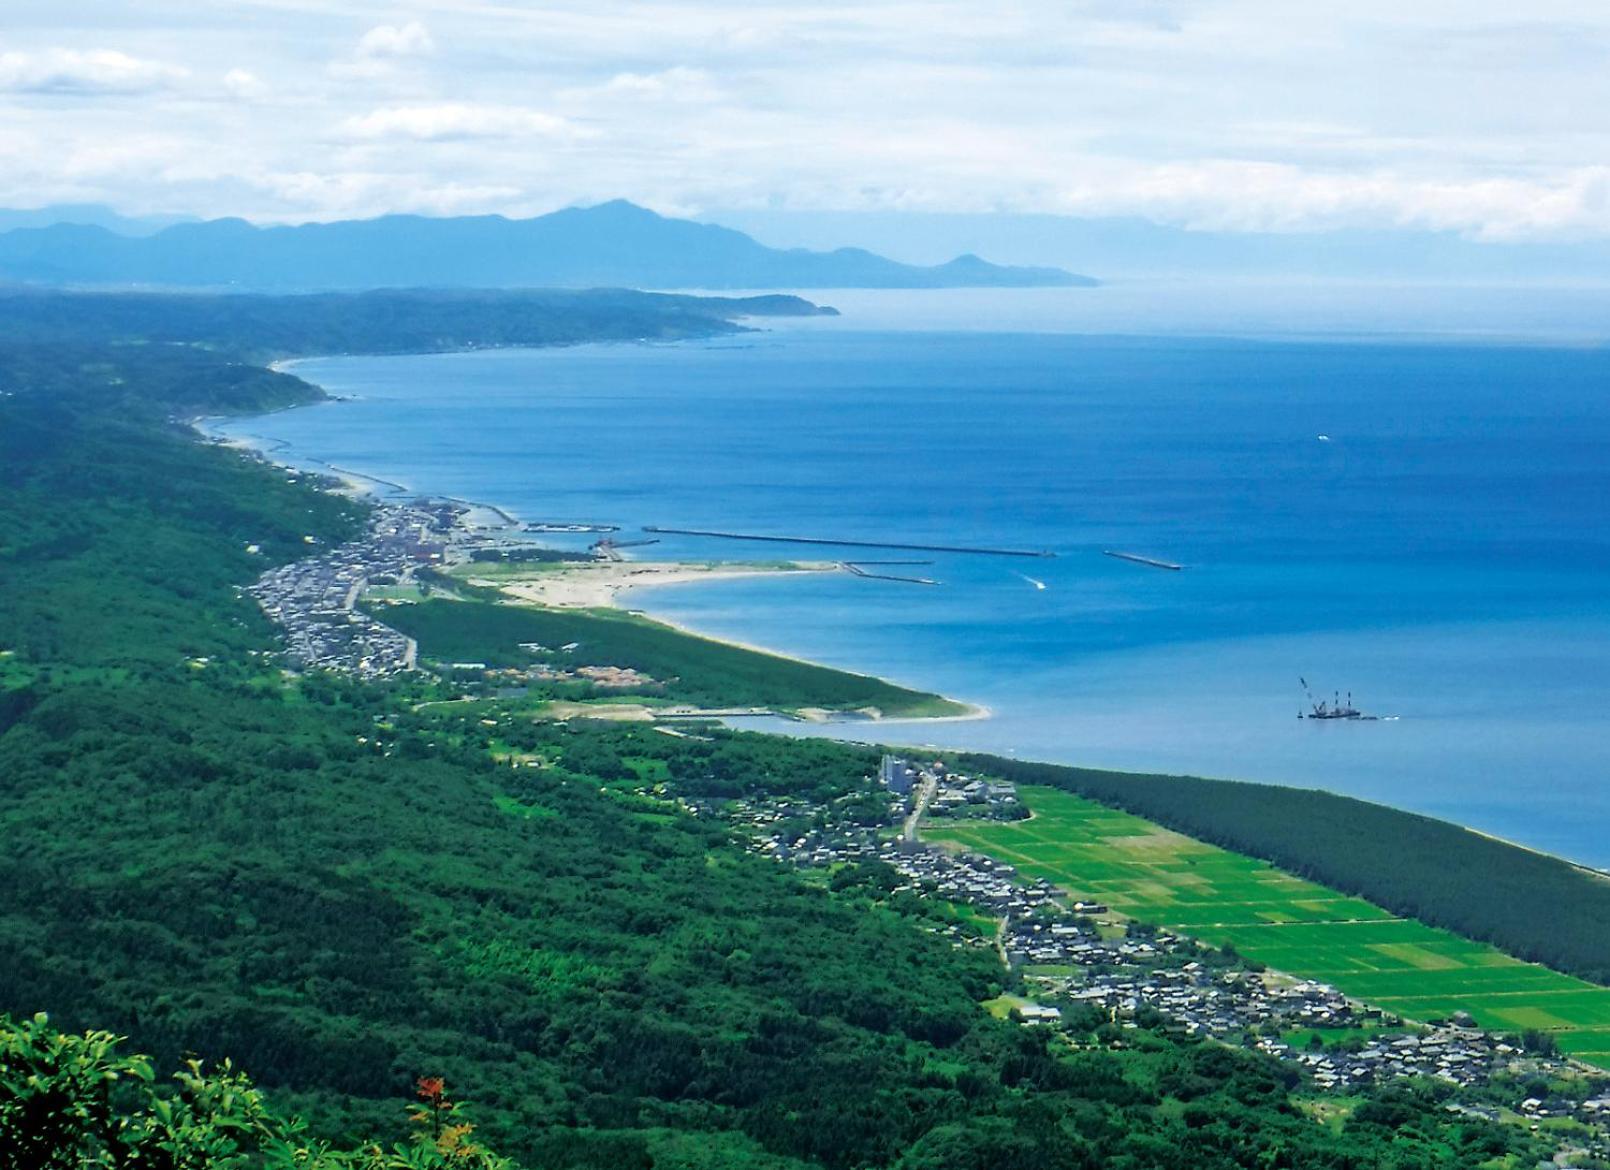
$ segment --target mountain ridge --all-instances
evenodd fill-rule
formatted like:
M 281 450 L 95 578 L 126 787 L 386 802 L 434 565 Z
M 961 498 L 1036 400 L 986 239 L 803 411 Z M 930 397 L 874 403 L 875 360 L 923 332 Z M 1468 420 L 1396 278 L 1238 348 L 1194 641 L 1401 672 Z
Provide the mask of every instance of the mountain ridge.
M 228 288 L 257 291 L 330 291 L 380 287 L 505 288 L 622 286 L 668 289 L 1038 287 L 1093 286 L 1094 279 L 1055 268 L 993 265 L 969 253 L 933 267 L 904 264 L 856 247 L 822 251 L 770 248 L 734 229 L 659 215 L 622 199 L 520 220 L 497 215 L 442 217 L 396 214 L 367 219 L 259 227 L 237 217 L 174 225 L 147 236 L 132 237 L 95 224 L 61 223 L 0 233 L 0 281 L 78 285 L 144 285 L 180 288 Z

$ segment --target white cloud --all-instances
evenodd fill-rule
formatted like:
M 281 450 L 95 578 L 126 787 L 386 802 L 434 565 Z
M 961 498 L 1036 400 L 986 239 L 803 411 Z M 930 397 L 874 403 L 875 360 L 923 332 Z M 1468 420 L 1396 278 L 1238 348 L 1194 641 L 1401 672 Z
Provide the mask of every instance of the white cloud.
M 1610 234 L 1610 166 L 1592 166 L 1566 170 L 1544 178 L 1429 178 L 1386 171 L 1316 172 L 1296 166 L 1240 162 L 1211 162 L 1128 169 L 1124 174 L 1107 167 L 1056 194 L 1055 209 L 1079 215 L 1140 214 L 1159 221 L 1202 230 L 1281 232 L 1377 227 L 1451 231 L 1487 241 L 1566 240 Z
M 361 36 L 349 57 L 331 63 L 329 70 L 332 76 L 343 79 L 369 79 L 386 76 L 405 60 L 431 57 L 437 51 L 434 39 L 426 26 L 417 20 L 404 24 L 375 26 Z
M 258 76 L 249 71 L 239 68 L 230 70 L 224 75 L 223 82 L 224 88 L 233 96 L 244 99 L 260 97 L 267 92 L 267 87 Z
M 252 174 L 247 185 L 277 202 L 302 208 L 304 215 L 285 218 L 305 218 L 309 213 L 318 218 L 356 218 L 388 213 L 415 213 L 437 215 L 479 214 L 502 210 L 521 197 L 521 189 L 507 184 L 481 184 L 439 183 L 427 174 L 411 171 L 396 173 L 361 171 L 332 173 L 263 171 Z
M 0 55 L 0 91 L 25 94 L 96 95 L 141 93 L 172 86 L 187 77 L 187 70 L 159 62 L 137 58 L 116 50 L 85 51 L 61 49 L 50 49 L 38 52 L 7 52 Z
M 1268 0 L 1005 0 L 987 7 L 950 0 L 826 0 L 801 6 L 796 0 L 455 0 L 383 7 L 357 0 L 251 0 L 251 21 L 223 18 L 190 0 L 0 0 L 0 185 L 11 203 L 41 203 L 63 190 L 124 205 L 295 218 L 423 206 L 528 211 L 619 195 L 671 209 L 728 206 L 1139 215 L 1198 228 L 1289 230 L 1343 226 L 1433 228 L 1490 240 L 1610 237 L 1610 8 L 1571 0 L 1530 0 L 1522 18 L 1509 0 L 1354 0 L 1346 5 L 1288 6 L 1272 21 Z M 62 95 L 116 95 L 116 100 L 70 100 Z M 5 146 L 20 133 L 34 148 Z
M 359 40 L 355 52 L 357 58 L 372 59 L 424 56 L 434 53 L 436 45 L 428 29 L 420 22 L 415 21 L 400 25 L 380 25 L 370 29 Z
M 580 131 L 565 119 L 542 111 L 517 107 L 463 103 L 444 103 L 433 105 L 386 107 L 344 120 L 336 129 L 341 137 L 359 141 L 408 140 L 431 142 L 474 139 L 535 136 L 550 137 L 576 137 Z
M 599 85 L 569 88 L 560 95 L 566 102 L 579 105 L 617 101 L 677 102 L 694 104 L 716 102 L 724 97 L 723 92 L 706 70 L 678 66 L 653 73 L 620 72 Z

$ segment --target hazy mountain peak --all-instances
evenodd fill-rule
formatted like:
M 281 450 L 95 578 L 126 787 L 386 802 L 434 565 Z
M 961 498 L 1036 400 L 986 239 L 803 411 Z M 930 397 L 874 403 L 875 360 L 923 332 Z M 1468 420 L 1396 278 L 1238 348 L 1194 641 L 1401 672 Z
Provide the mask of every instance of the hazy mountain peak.
M 0 234 L 0 280 L 313 290 L 379 287 L 504 287 L 787 288 L 1013 286 L 1077 285 L 1095 282 L 1058 269 L 1001 267 L 971 255 L 932 268 L 903 264 L 857 247 L 827 252 L 773 249 L 731 228 L 664 216 L 622 198 L 527 219 L 510 219 L 495 215 L 437 218 L 412 215 L 261 228 L 237 218 L 179 225 L 143 239 L 76 233 L 69 239 L 36 228 Z
M 43 229 L 59 225 L 90 226 L 125 236 L 148 236 L 176 223 L 195 221 L 195 217 L 174 215 L 127 216 L 104 204 L 90 203 L 51 204 L 33 209 L 0 209 L 0 233 L 25 228 Z
M 620 217 L 659 221 L 666 218 L 653 211 L 623 198 L 617 198 L 600 203 L 571 209 L 582 214 L 599 217 Z

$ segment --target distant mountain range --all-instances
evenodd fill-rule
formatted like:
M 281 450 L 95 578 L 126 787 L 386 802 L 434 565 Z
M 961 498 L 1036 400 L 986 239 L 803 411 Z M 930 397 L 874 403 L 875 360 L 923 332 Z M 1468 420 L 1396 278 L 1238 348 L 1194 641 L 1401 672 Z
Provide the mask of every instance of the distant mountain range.
M 960 250 L 981 252 L 1002 263 L 1073 264 L 1101 273 L 1107 283 L 1151 278 L 1423 282 L 1449 284 L 1480 282 L 1603 282 L 1610 279 L 1610 239 L 1489 241 L 1467 238 L 1456 232 L 1402 228 L 1241 231 L 1188 228 L 1131 217 L 1085 217 L 1020 213 L 953 213 L 902 211 L 826 211 L 717 208 L 707 218 L 749 233 L 770 247 L 815 247 L 872 242 L 881 253 L 908 263 L 927 263 Z
M 117 234 L 129 236 L 148 236 L 174 224 L 199 222 L 199 217 L 175 214 L 127 216 L 104 204 L 85 203 L 81 204 L 57 204 L 35 209 L 0 209 L 0 232 L 7 232 L 21 228 L 40 228 L 62 223 L 99 226 Z
M 1039 287 L 1095 285 L 1094 279 L 1055 268 L 997 266 L 970 254 L 935 266 L 906 265 L 858 248 L 818 251 L 769 248 L 740 232 L 716 225 L 664 217 L 624 200 L 526 219 L 491 216 L 440 218 L 396 215 L 367 220 L 259 228 L 239 218 L 175 224 L 148 235 L 131 235 L 121 223 L 59 222 L 0 233 L 0 280 L 64 285 L 188 287 L 286 291 L 341 290 L 387 287 L 617 287 L 687 289 Z

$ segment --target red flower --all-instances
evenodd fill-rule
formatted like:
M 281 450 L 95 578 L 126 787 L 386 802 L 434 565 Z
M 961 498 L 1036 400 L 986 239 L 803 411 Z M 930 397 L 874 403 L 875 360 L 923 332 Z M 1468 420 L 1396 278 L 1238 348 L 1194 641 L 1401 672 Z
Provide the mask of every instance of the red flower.
M 440 1105 L 445 1093 L 445 1080 L 441 1077 L 421 1077 L 417 1080 L 416 1087 L 417 1094 L 421 1099 L 434 1105 Z

